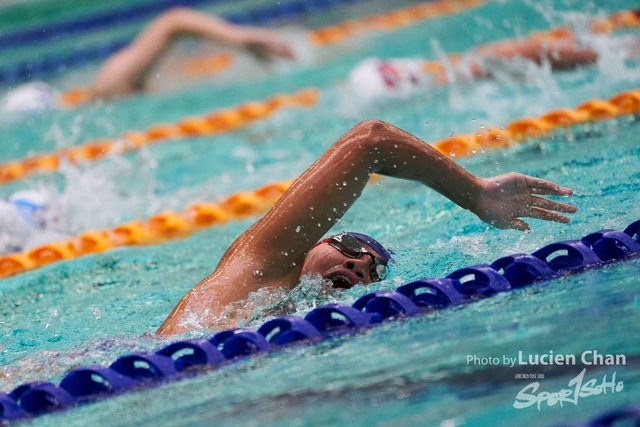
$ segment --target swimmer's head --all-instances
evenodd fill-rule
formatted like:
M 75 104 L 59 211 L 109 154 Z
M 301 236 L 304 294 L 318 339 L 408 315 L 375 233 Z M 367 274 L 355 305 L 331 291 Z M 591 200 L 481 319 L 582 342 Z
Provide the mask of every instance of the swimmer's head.
M 346 232 L 323 240 L 315 244 L 306 256 L 302 270 L 302 275 L 318 273 L 325 279 L 331 280 L 334 288 L 350 288 L 358 283 L 366 285 L 374 282 L 383 280 L 387 277 L 388 264 L 392 259 L 390 252 L 373 238 L 360 233 Z
M 387 96 L 407 96 L 417 87 L 430 84 L 430 75 L 422 71 L 423 61 L 411 59 L 399 59 L 384 61 L 377 58 L 370 58 L 358 63 L 348 75 L 348 84 L 350 88 L 361 100 L 368 101 Z
M 0 101 L 0 112 L 13 115 L 24 116 L 40 111 L 50 109 L 55 103 L 59 93 L 45 83 L 41 82 L 33 82 L 18 87 L 8 92 Z

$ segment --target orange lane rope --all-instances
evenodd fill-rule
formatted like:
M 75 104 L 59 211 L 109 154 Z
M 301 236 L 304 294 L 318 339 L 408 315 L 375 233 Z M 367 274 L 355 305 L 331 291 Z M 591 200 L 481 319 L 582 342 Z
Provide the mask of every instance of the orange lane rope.
M 241 192 L 233 194 L 220 203 L 204 203 L 193 205 L 181 213 L 173 212 L 160 213 L 144 222 L 136 221 L 120 225 L 110 230 L 88 231 L 65 241 L 47 244 L 24 252 L 7 255 L 0 257 L 0 279 L 44 266 L 50 263 L 79 257 L 87 254 L 101 252 L 120 246 L 156 244 L 179 238 L 183 238 L 198 230 L 216 225 L 221 225 L 230 220 L 243 218 L 266 213 L 290 185 L 291 180 L 267 185 L 252 192 Z M 606 120 L 622 115 L 640 114 L 640 88 L 619 93 L 608 100 L 596 99 L 590 100 L 573 109 L 560 109 L 551 111 L 537 118 L 524 118 L 510 122 L 503 128 L 484 128 L 478 133 L 457 135 L 436 142 L 431 145 L 446 156 L 459 157 L 496 149 L 505 148 L 530 138 L 540 137 L 556 130 L 583 123 Z
M 459 12 L 468 9 L 481 6 L 489 2 L 489 0 L 440 0 L 416 4 L 403 8 L 396 9 L 379 15 L 372 15 L 357 19 L 345 21 L 338 24 L 326 26 L 309 32 L 309 38 L 312 43 L 318 45 L 323 45 L 339 43 L 349 37 L 366 32 L 375 31 L 391 31 L 403 26 L 407 26 L 442 16 Z
M 201 203 L 190 206 L 182 212 L 165 212 L 155 215 L 144 222 L 134 221 L 119 225 L 109 230 L 90 230 L 64 241 L 46 244 L 23 252 L 0 256 L 0 279 L 42 267 L 55 262 L 76 258 L 88 254 L 101 252 L 120 246 L 151 245 L 186 237 L 195 232 L 209 227 L 224 224 L 230 220 L 240 219 L 262 214 L 269 210 L 290 185 L 291 181 L 283 181 L 266 185 L 254 191 L 244 191 L 233 194 L 219 203 Z
M 523 118 L 511 122 L 503 128 L 493 127 L 486 127 L 476 134 L 463 134 L 450 137 L 433 144 L 434 148 L 444 154 L 454 157 L 476 154 L 482 150 L 489 150 L 508 147 L 516 143 L 527 139 L 540 137 L 562 128 L 589 122 L 607 120 L 617 116 L 640 113 L 640 89 L 636 89 L 619 93 L 608 100 L 594 99 L 586 102 L 573 109 L 566 108 L 551 111 L 537 118 Z
M 199 56 L 191 58 L 185 62 L 183 72 L 186 77 L 191 78 L 195 78 L 211 74 L 218 73 L 230 67 L 233 63 L 234 58 L 231 53 L 220 53 L 222 54 Z
M 252 101 L 246 102 L 234 108 L 218 110 L 199 116 L 184 118 L 175 123 L 157 124 L 144 131 L 129 131 L 113 139 L 98 139 L 85 144 L 45 154 L 37 155 L 23 159 L 0 164 L 0 184 L 20 179 L 34 172 L 51 172 L 57 170 L 62 160 L 66 160 L 72 163 L 79 161 L 97 161 L 112 152 L 119 153 L 137 150 L 145 145 L 171 139 L 179 139 L 212 135 L 232 131 L 261 119 L 267 118 L 276 111 L 284 108 L 299 107 L 309 107 L 315 105 L 319 98 L 319 90 L 315 88 L 305 88 L 293 94 L 278 94 L 261 101 Z
M 317 45 L 327 45 L 341 42 L 347 38 L 364 32 L 380 30 L 394 30 L 400 27 L 411 25 L 430 19 L 458 12 L 467 9 L 480 6 L 490 2 L 486 0 L 464 0 L 452 1 L 440 0 L 440 1 L 421 3 L 398 9 L 378 15 L 370 16 L 355 20 L 351 20 L 318 29 L 309 33 L 310 40 Z M 592 31 L 597 32 L 609 32 L 615 29 L 634 27 L 640 25 L 640 16 L 636 10 L 624 10 L 614 13 L 606 18 L 596 18 L 592 20 Z M 550 32 L 539 32 L 542 34 Z

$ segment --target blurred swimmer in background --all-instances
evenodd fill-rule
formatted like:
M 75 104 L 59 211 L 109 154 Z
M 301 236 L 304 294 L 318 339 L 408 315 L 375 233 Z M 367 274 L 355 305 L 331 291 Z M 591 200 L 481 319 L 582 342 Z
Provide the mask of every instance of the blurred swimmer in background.
M 369 58 L 359 63 L 350 73 L 348 77 L 349 88 L 365 101 L 387 96 L 406 96 L 416 89 L 440 86 L 467 78 L 492 78 L 503 73 L 514 78 L 522 77 L 527 65 L 534 64 L 538 66 L 548 64 L 552 70 L 566 70 L 596 63 L 600 57 L 598 52 L 577 39 L 573 32 L 566 27 L 548 32 L 536 33 L 522 39 L 509 39 L 479 46 L 460 55 L 451 55 L 441 61 L 428 61 L 421 59 L 406 58 L 385 60 L 377 58 Z M 634 36 L 612 37 L 607 35 L 609 48 L 614 49 L 626 59 L 630 59 L 640 57 L 640 40 Z
M 213 41 L 220 44 L 245 49 L 262 61 L 268 61 L 276 57 L 294 60 L 294 50 L 275 30 L 233 24 L 222 19 L 194 10 L 179 7 L 170 9 L 157 17 L 128 45 L 108 58 L 98 70 L 93 84 L 88 87 L 75 89 L 66 93 L 64 103 L 72 105 L 96 100 L 122 97 L 135 92 L 143 92 L 148 90 L 151 71 L 177 39 L 183 36 L 190 36 Z M 60 93 L 43 82 L 34 82 L 19 87 L 9 92 L 0 102 L 0 112 L 27 112 L 47 109 L 60 103 Z
M 98 72 L 94 84 L 91 86 L 89 96 L 93 98 L 107 98 L 124 96 L 134 92 L 144 90 L 148 69 L 163 53 L 177 36 L 188 35 L 202 37 L 226 44 L 247 49 L 261 59 L 266 60 L 274 56 L 293 59 L 294 55 L 290 46 L 286 43 L 272 30 L 238 25 L 230 23 L 219 18 L 186 8 L 175 8 L 164 13 L 151 22 L 129 45 L 107 59 Z
M 38 243 L 38 239 L 47 238 L 44 234 L 48 232 L 55 233 L 61 226 L 62 207 L 57 204 L 49 192 L 41 190 L 26 190 L 13 193 L 7 200 L 0 200 L 0 255 L 23 251 L 27 247 Z

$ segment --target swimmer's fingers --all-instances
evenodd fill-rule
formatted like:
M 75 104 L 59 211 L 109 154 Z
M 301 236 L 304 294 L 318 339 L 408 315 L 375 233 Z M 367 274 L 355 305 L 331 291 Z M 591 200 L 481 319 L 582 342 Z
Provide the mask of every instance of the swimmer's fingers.
M 520 231 L 530 231 L 530 228 L 526 222 L 522 220 L 518 219 L 513 219 L 509 221 L 508 228 L 516 229 Z
M 276 56 L 291 60 L 295 59 L 295 54 L 292 48 L 288 44 L 277 39 L 273 39 L 272 37 L 267 37 L 250 41 L 245 44 L 245 46 L 249 52 L 262 61 L 269 62 L 273 60 L 273 56 Z
M 541 197 L 536 196 L 532 196 L 532 206 L 548 210 L 569 213 L 574 213 L 578 210 L 575 206 L 568 204 L 555 201 Z
M 525 176 L 525 182 L 531 190 L 531 194 L 548 195 L 554 195 L 567 196 L 573 194 L 573 190 L 569 189 L 570 188 L 560 186 L 550 181 L 545 180 L 528 176 Z
M 270 62 L 272 59 L 270 54 L 267 48 L 263 44 L 255 43 L 251 43 L 246 46 L 247 50 L 259 60 L 265 62 Z
M 569 223 L 570 219 L 566 216 L 537 207 L 532 207 L 530 213 L 525 216 L 529 217 L 544 220 L 561 223 Z
M 292 60 L 296 59 L 296 55 L 293 49 L 288 45 L 284 43 L 278 43 L 277 45 L 273 47 L 273 51 L 276 55 L 286 59 Z

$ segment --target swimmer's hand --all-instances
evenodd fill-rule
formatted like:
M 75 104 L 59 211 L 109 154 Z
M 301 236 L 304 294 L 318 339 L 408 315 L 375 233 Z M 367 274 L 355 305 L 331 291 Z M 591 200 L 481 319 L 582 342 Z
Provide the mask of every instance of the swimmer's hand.
M 268 62 L 275 56 L 291 60 L 295 58 L 295 54 L 290 46 L 278 37 L 271 34 L 261 33 L 255 32 L 257 33 L 248 35 L 244 43 L 245 48 L 259 59 Z
M 574 194 L 572 190 L 549 181 L 516 173 L 509 173 L 502 175 L 480 179 L 480 191 L 476 196 L 473 205 L 470 209 L 482 220 L 498 228 L 511 228 L 523 231 L 529 231 L 530 229 L 527 223 L 519 218 L 527 217 L 562 223 L 569 223 L 569 218 L 556 212 L 575 213 L 577 208 L 571 205 L 551 200 L 540 196 L 550 195 L 567 196 Z

